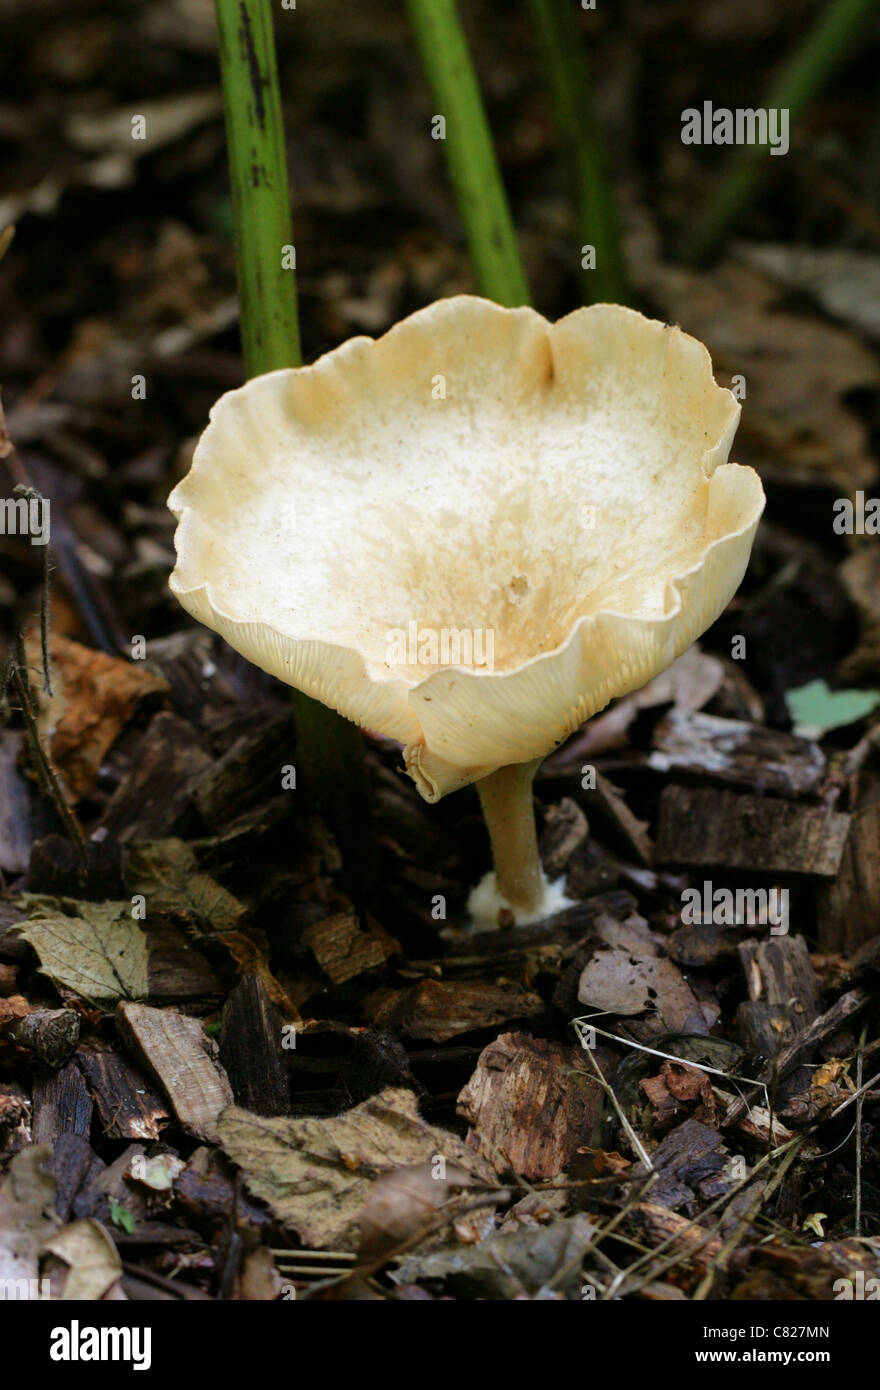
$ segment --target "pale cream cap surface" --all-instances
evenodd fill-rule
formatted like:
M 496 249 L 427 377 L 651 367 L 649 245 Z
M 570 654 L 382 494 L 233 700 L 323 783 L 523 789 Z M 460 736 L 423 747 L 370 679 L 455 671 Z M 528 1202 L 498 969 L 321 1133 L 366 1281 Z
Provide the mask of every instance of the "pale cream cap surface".
M 268 373 L 221 397 L 197 446 L 191 470 L 168 500 L 179 521 L 171 588 L 185 608 L 257 665 L 367 727 L 399 740 L 419 791 L 430 802 L 503 766 L 542 757 L 611 699 L 642 686 L 686 649 L 722 612 L 742 579 L 765 499 L 755 471 L 726 462 L 740 412 L 732 393 L 715 385 L 706 348 L 680 331 L 618 306 L 592 305 L 551 325 L 530 308 L 504 309 L 473 296 L 441 300 L 400 323 L 380 339 L 354 338 L 308 367 Z M 485 656 L 491 631 L 493 670 L 424 664 L 390 635 L 414 630 L 420 634 L 469 633 L 477 654 Z

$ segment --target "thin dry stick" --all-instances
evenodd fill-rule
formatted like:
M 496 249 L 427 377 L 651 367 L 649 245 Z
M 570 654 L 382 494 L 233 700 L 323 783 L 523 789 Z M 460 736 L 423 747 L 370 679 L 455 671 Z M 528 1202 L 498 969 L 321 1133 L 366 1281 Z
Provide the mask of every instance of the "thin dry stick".
M 863 1087 L 863 1061 L 867 1030 L 866 1025 L 862 1030 L 858 1055 L 857 1059 L 856 1092 L 859 1097 L 856 1103 L 856 1153 L 855 1198 L 854 1232 L 857 1237 L 861 1235 L 862 1183 L 862 1137 L 861 1133 L 862 1111 L 864 1098 Z
M 611 1235 L 629 1214 L 632 1209 L 638 1202 L 642 1201 L 649 1190 L 659 1180 L 659 1173 L 655 1170 L 643 1177 L 643 1184 L 639 1191 L 632 1193 L 627 1201 L 618 1213 L 597 1233 L 583 1252 L 583 1259 L 598 1250 L 598 1246 Z M 609 1296 L 617 1285 L 618 1281 L 616 1278 L 609 1290 Z
M 574 1019 L 573 1024 L 583 1050 L 586 1054 L 600 1085 L 610 1100 L 629 1140 L 647 1170 L 652 1173 L 654 1166 L 652 1162 L 636 1132 L 622 1109 L 612 1088 L 603 1075 L 592 1054 L 592 1049 L 583 1045 L 583 1038 L 579 1027 L 580 1021 Z
M 755 1220 L 763 1205 L 770 1198 L 780 1185 L 791 1165 L 794 1161 L 804 1138 L 800 1137 L 792 1142 L 792 1147 L 783 1160 L 777 1172 L 766 1187 L 756 1197 L 723 1245 L 718 1255 L 703 1277 L 694 1295 L 694 1301 L 705 1301 L 713 1285 L 716 1271 L 726 1269 L 728 1260 L 743 1236 Z
M 82 830 L 62 791 L 50 762 L 42 747 L 36 723 L 30 688 L 23 667 L 16 661 L 13 671 L 12 682 L 18 694 L 36 771 L 42 790 L 54 806 L 65 829 L 79 856 L 83 870 L 87 868 L 87 850 Z
M 866 1082 L 861 1085 L 845 1100 L 832 1111 L 822 1122 L 826 1124 L 828 1120 L 835 1118 L 852 1104 L 860 1102 L 868 1091 L 872 1089 L 880 1080 L 880 1073 L 877 1073 Z
M 53 695 L 49 654 L 49 637 L 50 585 L 51 570 L 49 548 L 46 543 L 42 548 L 43 572 L 42 578 L 40 612 L 40 633 L 44 690 L 49 696 Z M 13 489 L 15 495 L 23 497 L 29 502 L 34 501 L 45 504 L 45 499 L 38 489 L 32 486 L 19 483 Z
M 633 1284 L 626 1284 L 626 1292 L 632 1295 L 686 1258 L 690 1258 L 711 1240 L 716 1238 L 716 1228 L 705 1232 L 694 1217 L 685 1226 L 666 1237 L 653 1251 L 634 1262 L 627 1272 L 627 1280 L 639 1268 L 651 1263 L 665 1249 L 682 1239 L 692 1227 L 701 1233 L 702 1239 L 688 1249 L 652 1266 L 644 1276 Z M 730 1191 L 715 1200 L 701 1214 L 702 1221 L 723 1206 L 729 1205 L 740 1190 L 753 1181 L 758 1172 L 775 1157 L 785 1152 L 795 1144 L 803 1143 L 799 1137 L 776 1150 L 763 1156 L 748 1176 L 737 1181 Z

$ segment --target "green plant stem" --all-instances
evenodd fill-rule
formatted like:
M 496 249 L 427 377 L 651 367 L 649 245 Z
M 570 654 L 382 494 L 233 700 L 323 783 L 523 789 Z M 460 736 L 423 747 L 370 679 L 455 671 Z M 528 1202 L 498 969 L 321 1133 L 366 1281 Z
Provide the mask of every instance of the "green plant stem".
M 582 271 L 585 302 L 628 302 L 625 265 L 613 192 L 608 177 L 604 146 L 594 108 L 590 67 L 571 0 L 527 0 L 527 6 L 538 40 L 577 208 L 580 264 L 582 245 L 595 248 L 595 268 Z
M 781 74 L 766 100 L 766 108 L 788 109 L 790 126 L 848 56 L 858 28 L 877 0 L 830 0 Z M 754 196 L 772 168 L 772 161 L 766 148 L 757 145 L 742 152 L 722 182 L 705 214 L 700 219 L 685 245 L 685 259 L 693 263 L 703 262 L 716 250 L 731 226 Z
M 516 243 L 515 232 L 474 69 L 455 0 L 407 0 L 422 62 L 438 108 L 446 123 L 444 148 L 459 212 L 465 229 L 474 273 L 480 292 L 503 305 L 516 306 L 530 302 L 529 288 Z
M 301 361 L 295 271 L 284 266 L 285 248 L 293 248 L 291 207 L 271 5 L 268 0 L 215 0 L 218 27 L 235 236 L 242 348 L 248 377 L 282 368 L 298 366 Z M 344 870 L 353 892 L 365 884 L 372 863 L 371 840 L 367 832 L 366 779 L 362 738 L 356 726 L 300 691 L 292 692 L 297 733 L 296 761 L 311 805 L 328 821 L 342 849 Z
M 271 7 L 269 0 L 215 0 L 217 16 L 236 245 L 242 347 L 248 376 L 300 364 L 300 354 L 295 271 L 282 265 L 283 248 L 293 246 L 290 199 Z

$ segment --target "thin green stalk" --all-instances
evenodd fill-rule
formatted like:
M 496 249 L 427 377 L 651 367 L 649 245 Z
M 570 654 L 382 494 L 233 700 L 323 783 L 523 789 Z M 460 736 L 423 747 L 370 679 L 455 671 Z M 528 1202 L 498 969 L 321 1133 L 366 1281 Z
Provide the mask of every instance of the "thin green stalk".
M 588 302 L 628 302 L 625 265 L 613 192 L 608 178 L 604 146 L 594 108 L 590 65 L 570 0 L 527 0 L 531 21 L 536 32 L 577 207 L 578 227 L 578 260 L 582 263 L 582 246 L 595 248 L 595 268 L 583 268 L 584 299 Z
M 242 345 L 248 377 L 301 363 L 294 269 L 284 267 L 285 248 L 293 248 L 292 222 L 271 5 L 268 0 L 215 0 L 217 16 L 236 245 Z
M 831 0 L 781 74 L 765 102 L 766 109 L 788 109 L 790 126 L 848 56 L 859 27 L 877 0 Z M 705 214 L 699 220 L 685 247 L 685 259 L 695 263 L 705 260 L 716 250 L 730 227 L 751 200 L 771 170 L 773 162 L 766 147 L 756 146 L 742 152 L 722 182 Z
M 301 364 L 291 210 L 271 3 L 267 0 L 215 0 L 219 37 L 235 236 L 242 348 L 248 377 Z M 294 690 L 294 710 L 297 732 L 297 763 L 311 802 L 330 824 L 342 850 L 345 870 L 353 889 L 362 887 L 369 873 L 371 840 L 366 832 L 366 781 L 362 739 L 357 728 L 320 703 Z
M 444 147 L 457 205 L 466 232 L 474 274 L 481 293 L 505 306 L 517 306 L 530 302 L 529 288 L 516 243 L 515 232 L 474 68 L 454 0 L 407 0 L 422 61 L 440 115 L 445 119 Z

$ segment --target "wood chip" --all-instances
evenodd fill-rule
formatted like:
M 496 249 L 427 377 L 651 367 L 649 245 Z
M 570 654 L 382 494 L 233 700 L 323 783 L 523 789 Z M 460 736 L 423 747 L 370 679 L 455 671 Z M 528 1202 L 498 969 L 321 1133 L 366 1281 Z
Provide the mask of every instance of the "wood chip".
M 306 928 L 302 935 L 303 943 L 310 947 L 318 964 L 336 985 L 383 964 L 393 955 L 400 952 L 400 945 L 376 920 L 368 916 L 362 926 L 359 916 L 352 913 L 342 913 L 324 919 Z
M 217 1123 L 220 1113 L 233 1102 L 233 1093 L 226 1074 L 217 1060 L 217 1049 L 199 1021 L 168 1008 L 162 1010 L 126 1001 L 118 1006 L 116 1013 L 117 1025 L 126 1044 L 161 1085 L 169 1099 L 178 1122 L 188 1132 L 205 1141 L 217 1142 Z
M 258 976 L 250 975 L 243 978 L 228 996 L 222 1015 L 220 1058 L 229 1078 L 237 1104 L 254 1113 L 267 1116 L 288 1114 L 290 1109 L 290 1087 L 283 1060 L 281 1021 L 270 1000 L 264 983 Z
M 588 840 L 589 828 L 587 820 L 577 803 L 567 797 L 548 809 L 539 844 L 540 856 L 545 873 L 551 881 L 559 877 L 566 869 L 575 852 Z
M 460 1035 L 492 1027 L 498 1024 L 542 1015 L 546 1009 L 541 996 L 516 984 L 442 982 L 426 979 L 400 992 L 384 992 L 366 1003 L 367 1016 L 377 1025 L 410 1038 L 441 1042 Z
M 705 1241 L 705 1233 L 700 1226 L 673 1212 L 665 1206 L 655 1202 L 644 1201 L 637 1204 L 628 1222 L 629 1229 L 643 1238 L 647 1244 L 654 1246 L 672 1239 L 671 1251 L 680 1254 L 684 1259 L 692 1254 L 702 1263 L 708 1264 L 720 1253 L 722 1241 L 716 1238 Z
M 160 1139 L 162 1125 L 171 1117 L 167 1105 L 144 1074 L 129 1061 L 118 1053 L 82 1047 L 76 1054 L 76 1060 L 97 1106 L 102 1123 L 102 1132 L 107 1138 L 152 1141 Z
M 184 827 L 193 814 L 191 788 L 203 772 L 212 765 L 212 759 L 191 724 L 171 713 L 163 711 L 154 716 L 146 732 L 137 761 L 119 785 L 107 807 L 103 821 L 122 841 L 159 839 L 176 833 Z
M 820 887 L 817 899 L 818 932 L 820 949 L 825 952 L 851 955 L 880 931 L 880 805 L 875 804 L 858 811 L 853 815 L 850 833 L 845 845 L 838 875 L 834 882 Z
M 819 1012 L 820 987 L 804 938 L 784 936 L 762 941 L 746 941 L 739 946 L 739 954 L 744 969 L 749 998 L 739 1005 L 736 1015 L 737 1036 L 747 1055 L 770 1060 L 777 1056 L 788 1039 L 814 1020 Z
M 550 1179 L 559 1175 L 569 1164 L 579 1147 L 593 1146 L 599 1143 L 604 1096 L 580 1048 L 561 1045 L 518 1032 L 499 1035 L 482 1053 L 472 1076 L 457 1098 L 457 1112 L 471 1127 L 467 1145 L 493 1165 L 499 1174 L 509 1167 L 528 1180 Z
M 654 846 L 648 833 L 647 824 L 637 819 L 628 806 L 623 792 L 597 771 L 596 788 L 582 793 L 589 821 L 604 829 L 610 837 L 623 845 L 640 864 L 650 868 L 654 859 Z
M 35 1143 L 54 1143 L 62 1134 L 69 1133 L 88 1136 L 92 1118 L 92 1102 L 78 1068 L 71 1062 L 59 1070 L 41 1068 L 35 1076 L 33 1086 L 33 1139 Z
M 72 1009 L 38 1009 L 32 1011 L 25 1017 L 16 1021 L 5 1030 L 5 1035 L 18 1045 L 30 1049 L 39 1060 L 53 1067 L 62 1066 L 71 1056 L 79 1040 L 80 1016 Z
M 802 805 L 776 799 L 719 791 L 672 786 L 665 788 L 661 796 L 657 850 L 659 863 L 742 869 L 756 873 L 795 873 L 832 877 L 838 872 L 850 824 L 850 816 L 818 806 Z
M 722 1135 L 715 1129 L 692 1118 L 678 1125 L 660 1143 L 651 1156 L 652 1163 L 659 1176 L 650 1193 L 652 1202 L 676 1210 L 683 1208 L 694 1215 L 695 1190 L 704 1179 L 721 1171 L 724 1166 L 724 1157 L 717 1152 L 723 1141 Z M 647 1171 L 639 1164 L 633 1175 L 642 1175 Z
M 871 1002 L 871 996 L 866 990 L 859 988 L 850 991 L 842 996 L 824 1013 L 810 1023 L 785 1044 L 773 1062 L 768 1065 L 756 1080 L 766 1085 L 774 1084 L 778 1080 L 783 1079 L 800 1064 L 809 1058 L 820 1042 L 830 1037 Z M 738 1121 L 751 1101 L 762 1095 L 760 1087 L 751 1087 L 732 1102 L 723 1119 L 722 1124 L 728 1125 Z
M 646 762 L 657 772 L 686 772 L 700 774 L 726 783 L 793 796 L 814 792 L 825 774 L 826 761 L 821 749 L 810 740 L 753 723 L 673 710 L 658 725 L 653 734 L 653 749 Z

